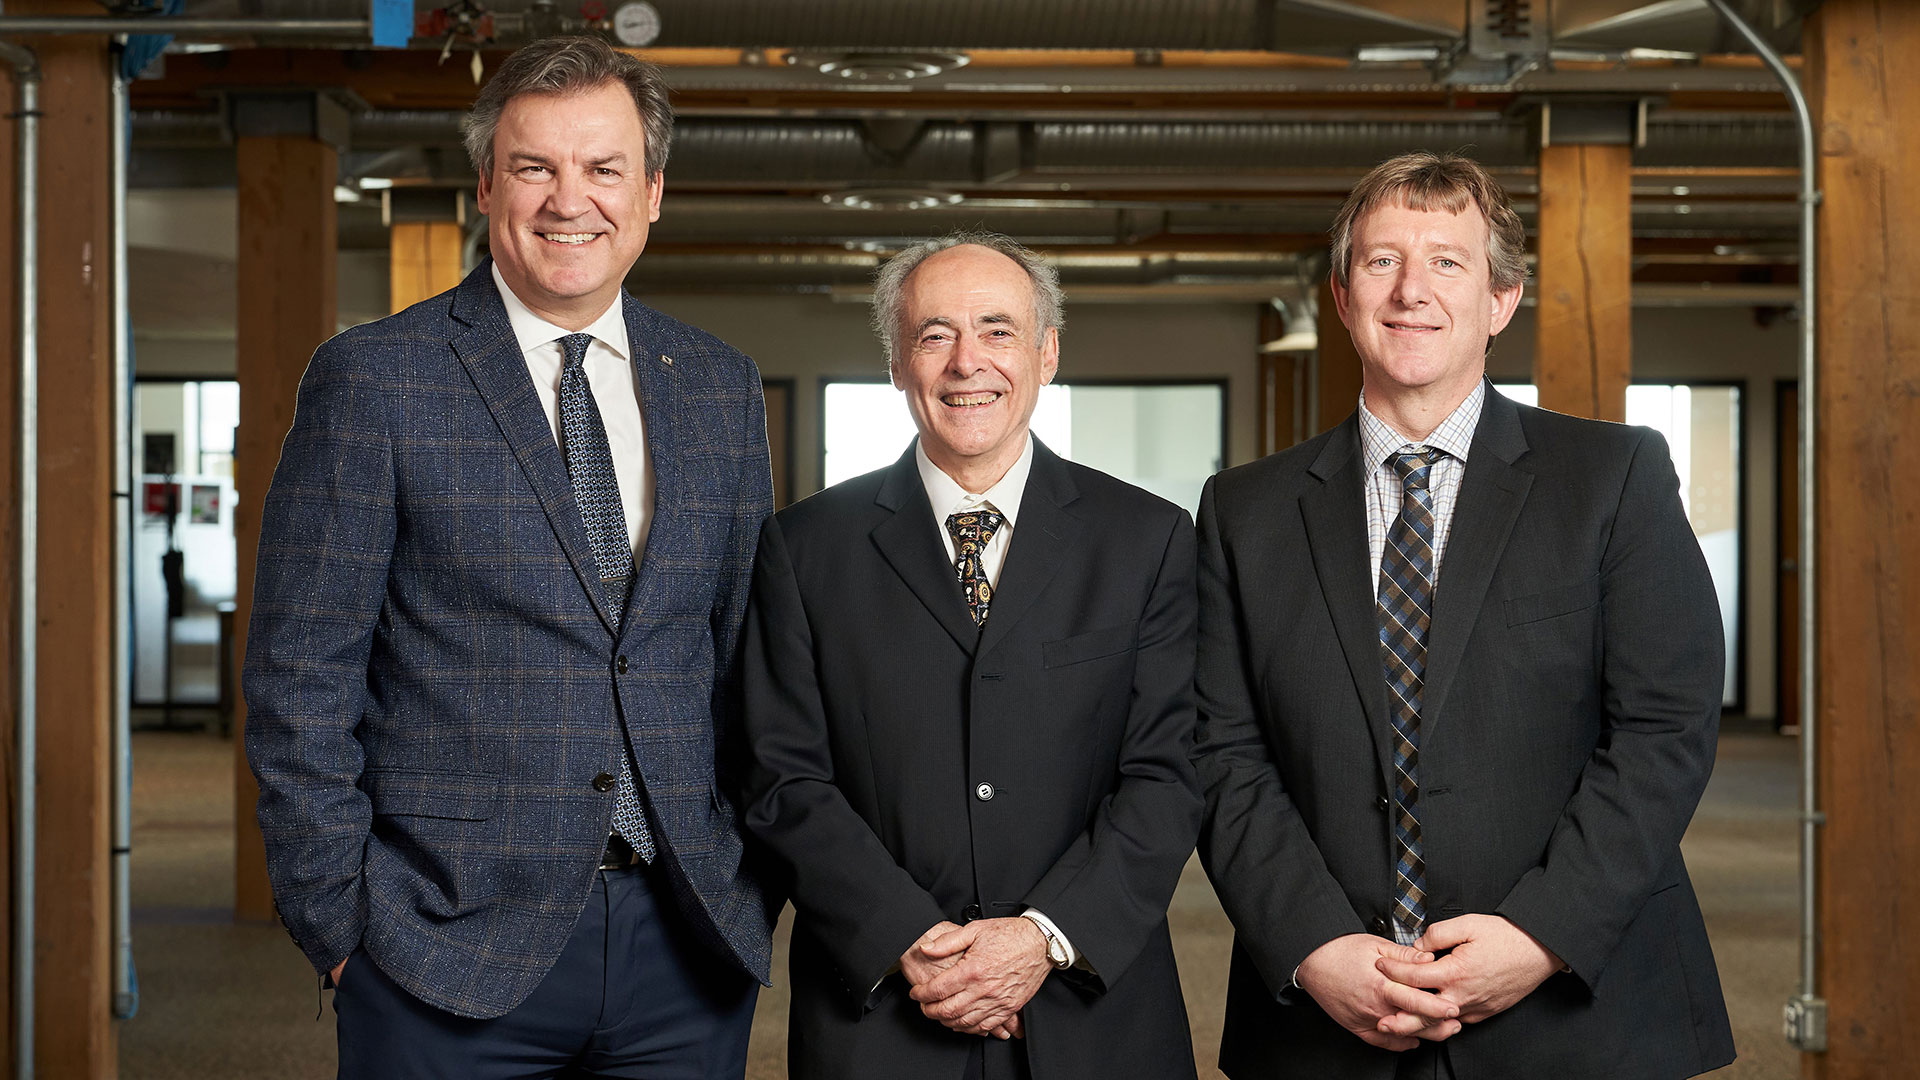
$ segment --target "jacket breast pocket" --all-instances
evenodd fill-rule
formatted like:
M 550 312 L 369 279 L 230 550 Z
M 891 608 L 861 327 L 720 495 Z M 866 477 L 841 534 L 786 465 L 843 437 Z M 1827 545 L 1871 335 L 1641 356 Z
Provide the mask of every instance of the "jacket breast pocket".
M 1504 601 L 1504 610 L 1508 627 L 1545 620 L 1587 609 L 1599 602 L 1599 583 L 1597 578 Z
M 368 769 L 361 779 L 361 787 L 367 792 L 375 816 L 428 818 L 455 821 L 486 821 L 492 817 L 499 778 L 488 774 L 394 769 Z
M 1049 669 L 1064 667 L 1130 651 L 1135 645 L 1137 622 L 1108 627 L 1062 639 L 1042 643 L 1043 664 Z

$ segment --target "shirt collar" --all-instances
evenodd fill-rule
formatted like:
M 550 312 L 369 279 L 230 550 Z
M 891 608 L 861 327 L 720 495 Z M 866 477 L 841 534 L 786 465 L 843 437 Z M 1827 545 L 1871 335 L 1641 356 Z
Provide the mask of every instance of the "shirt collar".
M 507 285 L 496 262 L 491 267 L 492 277 L 506 310 L 510 324 L 523 354 L 528 354 L 574 332 L 543 319 L 529 308 Z M 611 349 L 624 360 L 631 360 L 620 296 L 616 296 L 614 303 L 583 331 Z
M 1440 450 L 1463 463 L 1467 460 L 1469 448 L 1484 404 L 1487 384 L 1483 378 L 1456 408 L 1424 441 L 1416 443 L 1404 437 L 1367 408 L 1364 389 L 1361 394 L 1359 411 L 1362 445 L 1369 467 L 1377 467 L 1394 454 L 1408 448 L 1429 447 Z
M 943 529 L 946 518 L 952 513 L 990 502 L 1010 526 L 1014 525 L 1030 472 L 1033 456 L 1033 440 L 1030 433 L 1021 455 L 1000 480 L 987 491 L 978 495 L 967 492 L 930 460 L 918 439 L 915 444 L 915 456 L 919 474 L 933 510 Z

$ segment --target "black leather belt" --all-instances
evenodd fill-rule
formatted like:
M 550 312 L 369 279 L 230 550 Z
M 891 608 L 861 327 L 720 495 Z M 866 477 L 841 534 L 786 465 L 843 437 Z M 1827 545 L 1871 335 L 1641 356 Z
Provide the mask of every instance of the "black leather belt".
M 641 860 L 637 852 L 630 846 L 626 840 L 617 835 L 610 835 L 598 869 L 603 870 L 622 869 L 639 864 Z

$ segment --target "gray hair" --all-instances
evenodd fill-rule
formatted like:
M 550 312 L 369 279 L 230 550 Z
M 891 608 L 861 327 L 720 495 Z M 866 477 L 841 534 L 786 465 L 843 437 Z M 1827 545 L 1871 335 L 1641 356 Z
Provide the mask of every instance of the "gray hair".
M 1004 234 L 981 230 L 960 230 L 936 239 L 925 240 L 896 254 L 879 268 L 875 279 L 871 315 L 873 329 L 885 344 L 890 364 L 899 351 L 898 339 L 902 331 L 905 280 L 929 257 L 958 246 L 978 246 L 1000 253 L 1018 264 L 1030 281 L 1038 336 L 1043 339 L 1048 329 L 1058 330 L 1064 327 L 1064 296 L 1059 285 L 1057 270 L 1043 260 L 1038 254 Z
M 599 37 L 565 36 L 539 40 L 518 50 L 509 57 L 480 92 L 464 123 L 463 138 L 468 156 L 479 176 L 490 176 L 494 162 L 494 140 L 500 118 L 511 99 L 526 94 L 568 95 L 593 91 L 609 83 L 623 84 L 632 96 L 644 127 L 644 171 L 649 182 L 657 178 L 665 167 L 671 143 L 674 118 L 664 79 L 659 67 L 616 50 Z

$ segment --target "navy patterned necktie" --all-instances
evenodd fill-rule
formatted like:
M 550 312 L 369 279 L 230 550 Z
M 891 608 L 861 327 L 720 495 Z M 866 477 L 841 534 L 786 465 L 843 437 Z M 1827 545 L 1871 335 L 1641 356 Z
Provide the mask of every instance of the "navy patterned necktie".
M 1418 806 L 1418 766 L 1427 641 L 1434 588 L 1434 509 L 1429 484 L 1432 466 L 1442 452 L 1431 449 L 1416 453 L 1398 453 L 1390 460 L 1404 487 L 1401 511 L 1389 529 L 1382 557 L 1377 610 L 1382 660 L 1388 688 L 1395 776 L 1395 816 L 1394 823 L 1395 891 L 1392 910 L 1396 940 L 1407 945 L 1419 937 L 1426 923 L 1426 880 Z
M 994 535 L 1004 524 L 1005 518 L 993 509 L 984 506 L 978 509 L 951 514 L 946 520 L 946 527 L 954 542 L 956 575 L 975 626 L 982 626 L 988 617 L 992 594 L 992 587 L 984 570 L 982 556 Z
M 618 633 L 634 575 L 634 560 L 608 438 L 583 366 L 592 336 L 581 332 L 559 339 L 565 359 L 557 396 L 565 458 L 614 629 Z M 647 862 L 653 861 L 654 844 L 638 794 L 631 757 L 622 738 L 621 744 L 625 761 L 618 778 L 612 828 Z

